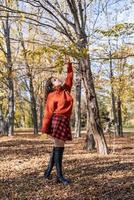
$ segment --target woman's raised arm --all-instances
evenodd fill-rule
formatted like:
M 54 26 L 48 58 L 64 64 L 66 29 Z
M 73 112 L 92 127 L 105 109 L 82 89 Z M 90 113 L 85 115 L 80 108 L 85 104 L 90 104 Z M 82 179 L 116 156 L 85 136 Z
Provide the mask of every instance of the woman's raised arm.
M 71 90 L 73 82 L 73 71 L 72 64 L 73 63 L 69 62 L 67 64 L 67 76 L 65 80 L 64 87 L 64 88 L 70 92 L 71 92 Z

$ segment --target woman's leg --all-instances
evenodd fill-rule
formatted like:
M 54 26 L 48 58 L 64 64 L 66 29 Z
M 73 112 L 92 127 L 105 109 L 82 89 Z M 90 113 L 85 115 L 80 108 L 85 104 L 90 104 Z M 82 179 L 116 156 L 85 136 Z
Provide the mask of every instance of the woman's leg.
M 64 147 L 65 141 L 55 138 L 54 141 L 54 146 L 57 147 Z
M 54 165 L 55 164 L 54 160 L 55 148 L 58 147 L 64 147 L 64 143 L 66 143 L 62 140 L 58 140 L 60 139 L 55 138 L 54 142 L 54 146 L 52 151 L 50 155 L 50 158 L 47 168 L 44 173 L 44 178 L 49 179 L 50 179 L 50 175 Z
M 60 139 L 55 139 L 55 148 L 54 161 L 56 166 L 57 176 L 57 181 L 66 185 L 70 183 L 70 181 L 68 179 L 64 178 L 63 174 L 62 173 L 62 160 L 64 151 L 64 147 L 65 141 L 59 140 Z
M 50 179 L 50 175 L 54 165 L 54 157 L 55 151 L 55 147 L 53 147 L 53 149 L 50 155 L 50 158 L 47 168 L 44 173 L 44 178 L 49 179 Z

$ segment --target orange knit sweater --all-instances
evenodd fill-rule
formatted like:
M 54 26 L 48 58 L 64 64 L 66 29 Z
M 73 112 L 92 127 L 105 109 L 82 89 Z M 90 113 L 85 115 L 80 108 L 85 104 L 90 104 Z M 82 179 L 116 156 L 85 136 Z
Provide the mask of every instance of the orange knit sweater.
M 56 87 L 54 91 L 48 94 L 48 95 L 44 112 L 44 116 L 43 118 L 41 131 L 42 133 L 46 133 L 49 131 L 49 127 L 51 120 L 53 114 L 60 115 L 64 115 L 70 117 L 72 110 L 73 103 L 73 99 L 71 95 L 70 95 L 73 79 L 73 74 L 72 63 L 68 63 L 67 72 L 67 76 L 64 84 L 63 87 L 59 86 L 60 87 Z

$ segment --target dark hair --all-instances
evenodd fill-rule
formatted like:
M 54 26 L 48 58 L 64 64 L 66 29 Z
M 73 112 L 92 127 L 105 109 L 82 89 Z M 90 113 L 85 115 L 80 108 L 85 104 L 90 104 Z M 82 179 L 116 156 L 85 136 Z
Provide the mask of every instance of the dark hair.
M 46 81 L 45 88 L 45 99 L 44 97 L 45 100 L 45 104 L 47 100 L 47 98 L 49 93 L 53 91 L 53 87 L 52 80 L 53 77 L 52 77 L 48 78 L 48 80 Z

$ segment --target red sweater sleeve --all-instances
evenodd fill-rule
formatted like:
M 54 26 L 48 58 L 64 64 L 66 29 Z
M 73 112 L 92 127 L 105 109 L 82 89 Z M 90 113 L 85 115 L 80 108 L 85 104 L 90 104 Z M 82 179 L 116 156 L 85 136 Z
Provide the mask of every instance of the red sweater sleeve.
M 67 72 L 67 76 L 65 80 L 64 87 L 64 88 L 70 92 L 72 87 L 73 81 L 73 72 L 72 63 L 68 63 Z
M 42 124 L 41 132 L 44 133 L 48 133 L 49 132 L 49 128 L 51 120 L 54 110 L 54 103 L 53 98 L 49 95 L 48 95 L 45 108 L 44 113 Z

